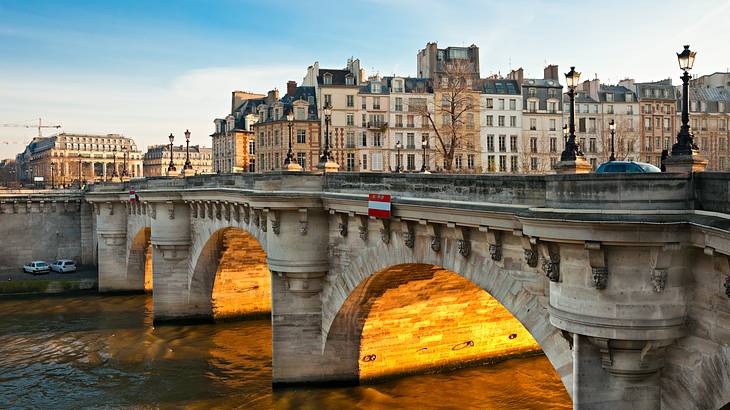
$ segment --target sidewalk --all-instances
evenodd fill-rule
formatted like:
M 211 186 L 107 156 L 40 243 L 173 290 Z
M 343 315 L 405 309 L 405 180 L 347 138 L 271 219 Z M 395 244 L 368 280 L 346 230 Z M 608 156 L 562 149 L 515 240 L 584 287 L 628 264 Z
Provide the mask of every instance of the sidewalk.
M 60 274 L 62 273 L 53 272 L 46 274 L 35 275 L 23 272 L 21 268 L 13 270 L 6 270 L 0 271 L 0 294 L 34 294 L 71 292 L 84 291 L 96 291 L 98 283 L 97 269 L 94 267 L 81 267 L 77 272 Z

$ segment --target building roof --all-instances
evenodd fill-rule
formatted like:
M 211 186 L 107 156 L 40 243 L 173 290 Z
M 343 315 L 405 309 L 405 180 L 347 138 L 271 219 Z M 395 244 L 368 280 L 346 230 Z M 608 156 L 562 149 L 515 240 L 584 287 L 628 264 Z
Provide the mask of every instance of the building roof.
M 521 88 L 518 83 L 514 80 L 502 79 L 486 79 L 482 80 L 483 84 L 482 91 L 486 94 L 496 94 L 517 95 L 521 95 Z
M 652 82 L 636 83 L 637 94 L 638 100 L 644 100 L 648 99 L 657 100 L 676 100 L 676 89 L 672 84 L 671 79 L 666 79 L 660 81 Z
M 602 102 L 635 102 L 636 100 L 634 93 L 629 89 L 623 86 L 617 85 L 609 85 L 601 84 L 600 89 L 598 92 L 599 100 Z M 613 94 L 613 101 L 608 101 L 606 97 L 607 94 Z M 628 95 L 634 95 L 633 99 L 631 101 L 627 101 L 626 96 Z
M 323 85 L 346 85 L 346 78 L 351 75 L 353 79 L 353 84 L 350 84 L 350 86 L 355 86 L 354 79 L 355 81 L 355 75 L 348 70 L 344 69 L 327 69 L 320 68 L 318 77 L 317 75 L 317 80 L 318 84 Z M 324 76 L 329 73 L 332 77 L 332 80 L 330 84 L 324 84 Z
M 522 85 L 524 87 L 554 87 L 563 89 L 561 85 L 558 80 L 550 79 L 524 79 Z

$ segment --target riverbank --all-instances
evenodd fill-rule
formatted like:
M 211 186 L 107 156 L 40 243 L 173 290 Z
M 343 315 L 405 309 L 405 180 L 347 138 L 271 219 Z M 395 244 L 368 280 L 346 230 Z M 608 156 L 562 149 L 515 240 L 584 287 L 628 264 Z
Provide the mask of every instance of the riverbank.
M 80 267 L 77 272 L 67 273 L 59 273 L 53 272 L 46 274 L 35 275 L 23 272 L 19 269 L 14 271 L 0 271 L 0 295 L 56 294 L 63 293 L 90 292 L 96 292 L 98 288 L 98 273 L 96 267 Z

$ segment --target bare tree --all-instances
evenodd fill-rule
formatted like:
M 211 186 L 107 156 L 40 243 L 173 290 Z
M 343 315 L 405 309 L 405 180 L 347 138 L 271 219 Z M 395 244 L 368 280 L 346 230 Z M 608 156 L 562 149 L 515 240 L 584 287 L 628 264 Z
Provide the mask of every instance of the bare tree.
M 434 94 L 435 98 L 433 110 L 429 109 L 428 104 L 414 107 L 414 111 L 420 114 L 428 123 L 435 135 L 436 142 L 435 151 L 443 159 L 444 169 L 448 172 L 452 170 L 456 150 L 473 149 L 472 144 L 465 140 L 468 134 L 480 133 L 478 129 L 469 129 L 474 127 L 474 97 L 478 105 L 478 94 L 474 95 L 474 74 L 466 60 L 455 60 L 446 64 L 445 69 L 434 81 Z

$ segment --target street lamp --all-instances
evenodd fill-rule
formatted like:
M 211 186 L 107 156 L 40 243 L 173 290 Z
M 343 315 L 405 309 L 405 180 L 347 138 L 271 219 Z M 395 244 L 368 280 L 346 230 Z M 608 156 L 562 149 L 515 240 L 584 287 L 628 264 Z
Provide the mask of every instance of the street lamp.
M 290 171 L 301 171 L 302 169 L 301 165 L 295 160 L 294 155 L 292 149 L 292 141 L 294 114 L 290 110 L 286 117 L 288 129 L 288 150 L 286 158 L 284 162 L 284 169 Z
M 326 163 L 333 160 L 330 150 L 329 129 L 331 118 L 332 111 L 331 107 L 328 103 L 323 109 L 323 113 L 325 118 L 325 134 L 324 145 L 322 155 L 320 159 L 320 165 L 322 166 Z
M 613 119 L 611 119 L 609 123 L 609 127 L 611 135 L 611 154 L 609 158 L 609 161 L 615 161 L 615 131 L 615 123 Z
M 127 165 L 127 159 L 128 151 L 126 146 L 122 146 L 123 156 L 123 164 L 122 177 L 126 177 L 128 176 Z
M 184 133 L 186 140 L 186 160 L 184 165 L 183 170 L 193 169 L 192 165 L 189 158 L 189 148 L 190 134 L 189 130 L 186 129 L 185 133 Z
M 677 143 L 673 144 L 672 149 L 672 156 L 679 155 L 692 155 L 694 150 L 698 149 L 693 140 L 693 136 L 690 132 L 689 119 L 689 111 L 688 107 L 689 103 L 688 89 L 690 77 L 688 71 L 692 69 L 696 54 L 697 53 L 689 50 L 689 45 L 685 45 L 683 51 L 677 54 L 680 69 L 684 71 L 682 78 L 683 84 L 682 107 L 682 124 L 677 137 Z
M 173 157 L 173 147 L 174 135 L 171 133 L 168 138 L 169 138 L 170 144 L 169 143 L 170 149 L 170 160 L 169 164 L 168 169 L 167 168 L 168 173 L 176 171 L 176 167 L 174 166 Z
M 112 179 L 118 177 L 116 166 L 116 155 L 117 149 L 116 145 L 115 145 L 112 150 L 113 154 L 113 171 L 111 177 Z
M 575 71 L 575 67 L 571 67 L 571 70 L 565 74 L 567 83 L 570 108 L 568 136 L 564 151 L 561 154 L 561 161 L 574 161 L 579 157 L 583 157 L 583 154 L 579 147 L 575 142 L 575 100 L 576 90 L 580 76 L 579 72 Z
M 428 148 L 428 141 L 426 138 L 422 138 L 423 157 L 423 161 L 421 171 L 421 173 L 428 174 L 430 174 L 427 165 L 426 149 Z
M 564 146 L 564 150 L 565 149 L 567 145 L 568 133 L 568 126 L 566 123 L 563 127 Z
M 50 163 L 51 175 L 51 189 L 54 189 L 55 183 L 54 179 L 55 173 L 55 163 L 53 162 Z
M 400 157 L 400 149 L 402 148 L 402 144 L 401 141 L 397 141 L 396 144 L 397 153 L 396 158 L 396 167 L 395 172 L 397 173 L 401 173 L 402 171 Z

